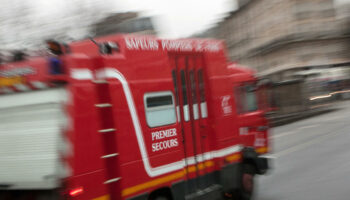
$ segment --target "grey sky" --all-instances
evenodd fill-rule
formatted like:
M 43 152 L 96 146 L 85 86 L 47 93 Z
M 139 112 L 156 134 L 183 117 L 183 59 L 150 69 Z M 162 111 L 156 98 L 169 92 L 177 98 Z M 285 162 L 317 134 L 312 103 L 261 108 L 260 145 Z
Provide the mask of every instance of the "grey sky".
M 158 16 L 155 20 L 157 27 L 160 31 L 161 36 L 170 37 L 180 37 L 187 36 L 207 28 L 222 18 L 224 14 L 236 8 L 236 0 L 121 0 L 117 2 L 118 10 L 125 11 L 132 10 L 141 11 L 145 11 L 144 14 L 153 16 L 154 15 Z M 335 4 L 340 4 L 350 2 L 350 0 L 335 0 Z
M 142 15 L 148 15 L 155 16 L 154 20 L 157 27 L 160 31 L 161 36 L 170 37 L 181 37 L 189 35 L 209 27 L 219 20 L 228 12 L 236 7 L 235 0 L 128 0 L 117 2 L 118 10 L 125 11 L 131 10 L 142 11 Z
M 65 13 L 74 12 L 72 6 L 79 2 L 87 2 L 94 5 L 98 5 L 104 7 L 106 13 L 115 12 L 138 11 L 144 16 L 152 16 L 156 27 L 159 31 L 160 35 L 164 37 L 184 37 L 209 27 L 222 18 L 224 14 L 235 8 L 235 0 L 156 0 L 106 0 L 102 1 L 92 0 L 32 0 L 38 17 L 42 19 L 45 18 L 49 18 L 49 20 L 57 20 L 57 15 L 60 16 Z M 103 6 L 107 4 L 109 6 Z
M 33 0 L 29 1 L 17 0 L 0 0 L 2 4 L 0 8 L 0 19 L 1 23 L 0 36 L 0 43 L 2 48 L 11 48 L 19 43 L 30 46 L 30 43 L 37 43 L 53 36 L 69 35 L 76 39 L 86 35 L 88 24 L 99 19 L 104 15 L 114 12 L 137 11 L 146 16 L 153 16 L 156 28 L 162 37 L 185 37 L 203 30 L 212 26 L 219 21 L 230 11 L 236 8 L 236 0 L 102 0 Z M 23 8 L 30 7 L 30 16 L 24 15 Z M 350 0 L 334 0 L 338 4 L 350 2 Z

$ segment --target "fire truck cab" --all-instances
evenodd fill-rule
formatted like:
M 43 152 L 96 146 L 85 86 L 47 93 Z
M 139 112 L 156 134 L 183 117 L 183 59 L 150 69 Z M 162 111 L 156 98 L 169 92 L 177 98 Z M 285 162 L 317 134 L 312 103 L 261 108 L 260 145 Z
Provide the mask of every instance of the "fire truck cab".
M 264 174 L 268 168 L 268 159 L 262 156 L 269 151 L 268 132 L 268 123 L 259 105 L 256 93 L 257 80 L 253 71 L 234 64 L 228 64 L 223 42 L 218 40 L 196 39 L 164 40 L 151 36 L 125 35 L 113 35 L 93 40 L 74 42 L 68 45 L 53 44 L 50 48 L 54 52 L 50 56 L 29 58 L 22 61 L 1 64 L 0 69 L 0 84 L 1 88 L 0 105 L 0 199 L 37 199 L 114 200 L 124 199 L 133 200 L 178 200 L 235 198 L 240 199 L 250 199 L 253 192 L 255 174 Z

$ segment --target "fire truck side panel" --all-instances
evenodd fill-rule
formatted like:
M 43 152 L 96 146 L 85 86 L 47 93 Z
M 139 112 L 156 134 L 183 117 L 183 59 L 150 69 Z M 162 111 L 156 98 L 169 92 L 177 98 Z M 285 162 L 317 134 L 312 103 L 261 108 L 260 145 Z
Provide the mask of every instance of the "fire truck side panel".
M 104 186 L 103 182 L 106 181 L 104 164 L 101 158 L 103 154 L 102 149 L 102 138 L 98 130 L 98 119 L 95 107 L 95 89 L 91 82 L 86 80 L 74 83 L 71 92 L 73 95 L 74 108 L 73 113 L 74 135 L 71 136 L 71 139 L 74 144 L 74 157 L 73 161 L 74 171 L 73 182 L 70 187 L 73 188 L 83 187 L 85 191 L 79 198 L 84 199 L 84 195 L 94 196 L 102 190 L 103 191 Z M 93 183 L 85 180 L 94 180 Z
M 101 169 L 103 167 L 102 162 L 103 161 L 95 159 L 102 155 L 101 144 L 101 140 L 98 134 L 96 133 L 98 129 L 98 123 L 96 111 L 94 105 L 94 100 L 93 96 L 94 92 L 94 89 L 91 83 L 82 82 L 80 83 L 76 83 L 71 92 L 75 95 L 73 100 L 75 105 L 74 114 L 74 126 L 75 134 L 72 139 L 72 142 L 75 144 L 74 149 L 74 153 L 75 161 L 74 165 L 76 170 L 74 174 L 79 175 L 84 174 Z
M 234 188 L 238 188 L 239 183 L 238 182 L 239 168 L 238 164 L 241 160 L 240 149 L 241 147 L 237 132 L 237 121 L 233 96 L 233 83 L 231 79 L 229 79 L 229 74 L 227 68 L 226 59 L 223 52 L 219 54 L 209 53 L 206 54 L 206 77 L 208 84 L 208 88 L 205 90 L 209 92 L 208 104 L 209 110 L 209 118 L 211 126 L 213 146 L 214 150 L 234 147 L 238 149 L 235 153 L 232 153 L 227 156 L 220 157 L 217 161 L 218 178 L 219 182 L 223 187 L 223 190 L 227 192 Z
M 157 140 L 157 136 L 152 137 L 152 133 L 163 130 L 176 129 L 177 137 L 171 138 L 179 140 L 181 139 L 181 131 L 177 130 L 178 124 L 165 126 L 158 128 L 150 128 L 145 119 L 145 101 L 144 96 L 146 93 L 170 91 L 174 94 L 174 87 L 169 66 L 168 59 L 164 59 L 164 54 L 160 53 L 131 52 L 132 53 L 126 54 L 126 59 L 129 62 L 121 61 L 119 62 L 112 59 L 105 59 L 104 64 L 103 65 L 112 67 L 115 66 L 120 74 L 122 74 L 131 93 L 134 101 L 134 105 L 138 105 L 136 114 L 139 119 L 140 126 L 143 132 L 142 134 L 151 168 L 156 168 L 165 164 L 181 162 L 183 156 L 183 147 L 177 142 L 177 147 L 156 152 L 151 152 L 156 150 L 152 149 L 152 141 Z M 120 131 L 120 137 L 128 133 L 125 139 L 118 140 L 121 147 L 120 149 L 130 149 L 130 147 L 137 147 L 133 150 L 139 150 L 140 144 L 132 144 L 122 141 L 137 141 L 137 137 L 129 133 L 135 132 L 135 124 L 131 122 L 133 116 L 125 117 L 131 114 L 124 108 L 129 106 L 127 100 L 118 100 L 121 99 L 126 99 L 125 94 L 125 89 L 119 79 L 119 90 L 118 87 L 118 82 L 113 82 L 111 78 L 110 83 L 112 83 L 111 88 L 112 99 L 124 110 L 123 118 L 118 119 L 119 113 L 115 110 L 116 121 L 117 127 Z M 123 169 L 129 169 L 133 166 L 137 167 L 136 161 L 140 165 L 144 165 L 138 157 L 132 158 L 128 157 L 131 164 L 122 164 L 122 174 L 126 173 Z M 141 171 L 138 179 L 140 184 L 147 182 L 147 176 Z M 122 163 L 124 163 L 126 154 L 120 151 L 120 158 Z M 192 166 L 192 172 L 188 173 L 193 176 L 197 169 Z M 123 181 L 123 188 L 128 186 L 128 179 Z M 178 176 L 180 179 L 184 176 L 181 171 L 178 171 Z M 135 186 L 135 179 L 130 184 L 130 186 Z M 193 156 L 193 151 L 191 154 L 187 154 L 188 157 Z M 169 172 L 165 171 L 164 175 L 169 175 Z M 128 59 L 128 56 L 132 56 L 133 59 Z M 122 145 L 127 145 L 127 148 L 122 147 Z M 126 194 L 130 194 L 129 193 L 126 187 Z M 122 123 L 123 127 L 118 126 Z M 155 71 L 160 73 L 152 73 Z M 113 86 L 114 83 L 116 87 Z
M 253 89 L 256 97 L 256 110 L 249 112 L 237 112 L 238 131 L 236 132 L 240 134 L 240 142 L 245 146 L 250 147 L 254 147 L 259 154 L 263 154 L 269 152 L 268 133 L 268 123 L 265 117 L 263 108 L 258 106 L 261 99 L 259 99 L 257 93 L 257 89 Z M 247 95 L 238 88 L 249 87 L 256 87 L 257 80 L 253 76 L 253 72 L 248 69 L 236 69 L 237 72 L 233 75 L 231 75 L 231 78 L 234 82 L 234 92 L 240 91 L 239 92 L 235 98 L 239 101 L 238 96 L 241 97 Z M 236 102 L 236 106 L 240 107 L 241 110 L 243 105 L 239 102 Z
M 111 98 L 116 127 L 116 140 L 119 152 L 121 172 L 122 194 L 124 196 L 134 196 L 146 191 L 150 191 L 155 188 L 170 186 L 170 181 L 183 179 L 184 172 L 180 169 L 171 173 L 167 172 L 157 174 L 156 178 L 152 180 L 146 172 L 145 162 L 149 164 L 148 168 L 156 168 L 169 163 L 181 161 L 183 158 L 183 151 L 181 145 L 181 138 L 177 122 L 159 127 L 150 127 L 146 120 L 145 105 L 147 94 L 173 93 L 173 84 L 170 75 L 170 70 L 166 72 L 167 66 L 166 59 L 161 59 L 151 54 L 151 59 L 147 55 L 140 56 L 132 55 L 137 59 L 131 59 L 127 62 L 110 58 L 105 58 L 103 65 L 114 68 L 123 76 L 123 80 L 113 77 L 109 79 Z M 165 137 L 156 132 L 168 130 L 169 137 Z M 146 157 L 142 157 L 140 148 L 144 148 L 147 153 Z M 135 113 L 130 112 L 131 106 L 135 106 Z M 155 74 L 158 78 L 152 77 L 155 70 L 160 72 Z M 159 62 L 147 62 L 148 59 L 155 60 Z M 139 124 L 139 139 L 136 128 Z M 128 178 L 132 174 L 135 179 Z M 132 117 L 136 117 L 136 124 Z M 149 75 L 145 77 L 145 73 L 149 73 Z M 129 94 L 132 98 L 128 100 Z M 129 105 L 131 100 L 133 105 Z

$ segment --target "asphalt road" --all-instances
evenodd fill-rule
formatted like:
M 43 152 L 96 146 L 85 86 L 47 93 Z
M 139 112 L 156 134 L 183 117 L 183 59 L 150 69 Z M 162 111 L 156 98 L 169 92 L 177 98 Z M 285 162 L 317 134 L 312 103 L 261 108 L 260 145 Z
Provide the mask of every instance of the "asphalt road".
M 273 167 L 267 175 L 257 177 L 256 200 L 350 200 L 350 100 L 336 105 L 340 109 L 332 112 L 282 126 L 273 129 L 270 135 L 273 149 L 270 155 L 273 159 Z

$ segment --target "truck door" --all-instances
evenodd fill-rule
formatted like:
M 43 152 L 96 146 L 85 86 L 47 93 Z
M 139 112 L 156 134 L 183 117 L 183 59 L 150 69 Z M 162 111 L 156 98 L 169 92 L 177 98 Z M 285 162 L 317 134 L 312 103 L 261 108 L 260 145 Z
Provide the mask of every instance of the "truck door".
M 208 116 L 206 98 L 204 80 L 203 60 L 202 56 L 198 55 L 193 57 L 190 57 L 188 73 L 189 73 L 190 84 L 191 90 L 191 101 L 192 113 L 191 113 L 194 130 L 198 152 L 200 152 L 200 155 L 197 155 L 198 164 L 200 176 L 200 182 L 203 187 L 207 187 L 214 183 L 215 181 L 212 176 L 208 176 L 211 169 L 209 169 L 210 165 L 206 161 L 211 159 L 207 153 L 210 149 L 209 139 L 208 135 L 209 131 L 207 116 Z
M 181 55 L 171 56 L 171 61 L 174 69 L 173 74 L 174 82 L 177 82 L 176 94 L 178 117 L 181 124 L 182 132 L 183 135 L 186 161 L 187 178 L 190 179 L 189 184 L 190 192 L 193 192 L 198 189 L 202 189 L 208 186 L 208 182 L 203 179 L 206 172 L 203 155 L 204 151 L 204 144 L 202 140 L 200 118 L 201 112 L 199 111 L 200 103 L 200 94 L 199 90 L 198 71 L 200 67 L 194 56 Z
M 268 144 L 268 137 L 267 133 L 268 129 L 267 122 L 263 114 L 264 112 L 259 106 L 257 95 L 256 84 L 255 82 L 245 82 L 236 86 L 235 92 L 237 107 L 238 116 L 239 132 L 241 136 L 242 142 L 245 146 L 255 146 L 257 153 L 266 153 Z

